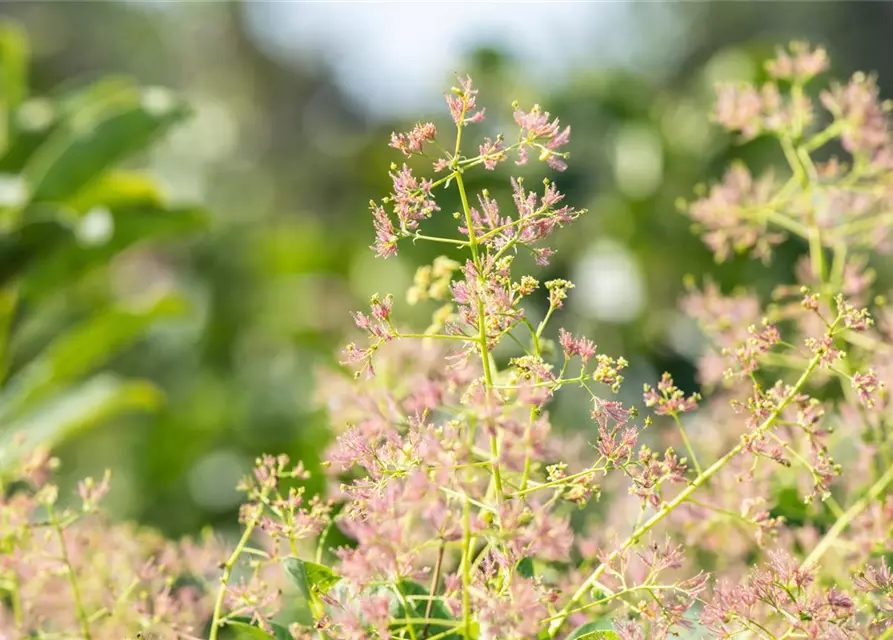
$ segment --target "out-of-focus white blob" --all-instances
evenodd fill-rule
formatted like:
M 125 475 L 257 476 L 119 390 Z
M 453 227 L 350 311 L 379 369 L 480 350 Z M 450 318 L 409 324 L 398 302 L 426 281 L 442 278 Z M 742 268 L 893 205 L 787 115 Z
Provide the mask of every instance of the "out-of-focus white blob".
M 203 457 L 193 466 L 188 475 L 187 480 L 190 495 L 197 504 L 206 509 L 216 511 L 222 511 L 238 505 L 242 498 L 241 494 L 236 490 L 236 486 L 241 478 L 247 471 L 250 466 L 244 458 L 236 452 L 231 450 L 221 449 L 210 453 Z
M 636 258 L 622 245 L 612 240 L 604 239 L 597 242 L 576 265 L 573 280 L 576 286 L 572 293 L 570 300 L 585 314 L 594 319 L 618 323 L 626 323 L 635 320 L 643 310 L 646 295 L 644 279 Z
M 613 164 L 615 180 L 620 190 L 633 199 L 643 199 L 653 194 L 660 185 L 664 170 L 662 142 L 658 132 L 648 125 L 628 125 L 619 130 L 614 140 Z
M 114 219 L 111 213 L 107 208 L 101 207 L 95 207 L 87 212 L 83 217 L 81 217 L 76 228 L 76 236 L 80 244 L 84 246 L 99 246 L 107 243 L 112 237 L 114 233 Z

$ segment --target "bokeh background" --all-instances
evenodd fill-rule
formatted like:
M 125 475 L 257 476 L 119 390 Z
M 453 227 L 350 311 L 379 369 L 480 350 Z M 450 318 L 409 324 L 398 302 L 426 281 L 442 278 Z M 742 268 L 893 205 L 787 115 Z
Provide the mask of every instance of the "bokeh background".
M 743 282 L 771 282 L 790 270 L 800 247 L 787 245 L 769 268 L 742 258 L 717 266 L 675 207 L 678 198 L 691 196 L 695 183 L 714 179 L 734 155 L 758 164 L 776 162 L 775 150 L 756 142 L 740 148 L 708 122 L 714 81 L 760 78 L 762 59 L 793 38 L 827 45 L 839 78 L 861 68 L 879 73 L 881 87 L 893 87 L 893 3 L 503 3 L 63 2 L 0 3 L 0 14 L 13 21 L 0 48 L 7 128 L 0 165 L 0 288 L 0 464 L 17 456 L 9 436 L 18 430 L 30 433 L 28 443 L 51 441 L 62 462 L 63 483 L 110 468 L 115 473 L 109 504 L 117 516 L 137 519 L 175 536 L 211 525 L 225 531 L 236 526 L 237 482 L 261 452 L 286 452 L 313 467 L 331 435 L 316 399 L 317 370 L 337 364 L 339 348 L 353 335 L 349 311 L 363 307 L 372 293 L 405 292 L 417 265 L 433 260 L 433 248 L 407 246 L 396 260 L 380 261 L 368 250 L 373 234 L 366 203 L 389 192 L 388 166 L 400 156 L 386 145 L 390 134 L 422 119 L 444 124 L 443 93 L 458 72 L 472 74 L 488 112 L 487 126 L 509 125 L 511 101 L 538 102 L 573 127 L 570 170 L 556 178 L 571 204 L 591 210 L 571 231 L 557 234 L 558 253 L 540 280 L 566 276 L 577 285 L 559 323 L 595 337 L 602 350 L 631 360 L 627 388 L 633 393 L 668 369 L 686 389 L 694 390 L 693 363 L 702 347 L 697 329 L 676 308 L 686 274 L 714 277 L 727 290 Z M 123 86 L 133 113 L 110 124 L 101 140 L 87 139 L 103 116 Z M 585 427 L 587 407 L 571 398 L 555 409 L 562 429 Z M 504 193 L 508 175 L 503 169 L 473 179 L 469 187 Z M 424 312 L 400 302 L 397 314 L 425 326 Z M 24 205 L 35 175 L 44 178 L 44 194 Z M 149 116 L 172 120 L 148 128 Z M 40 147 L 56 143 L 55 156 Z

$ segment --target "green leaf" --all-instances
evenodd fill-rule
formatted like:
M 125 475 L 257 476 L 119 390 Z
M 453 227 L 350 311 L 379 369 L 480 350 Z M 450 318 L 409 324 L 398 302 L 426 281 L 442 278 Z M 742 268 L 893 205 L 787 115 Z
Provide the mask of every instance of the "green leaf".
M 429 596 L 430 590 L 421 584 L 407 580 L 401 580 L 399 584 L 399 588 L 402 594 L 407 597 L 414 596 L 422 596 L 426 598 Z M 436 599 L 432 607 L 431 617 L 441 619 L 453 619 L 446 606 L 441 599 Z M 419 599 L 410 602 L 410 617 L 424 617 L 427 606 L 427 600 Z
M 24 173 L 32 189 L 31 202 L 60 202 L 77 195 L 81 189 L 100 177 L 103 172 L 125 158 L 146 148 L 153 139 L 173 124 L 185 118 L 190 112 L 184 103 L 165 90 L 156 88 L 141 90 L 116 81 L 111 83 L 107 81 L 96 85 L 72 101 L 72 114 L 25 165 Z
M 61 117 L 66 120 L 76 119 L 83 114 L 94 114 L 103 109 L 107 109 L 116 104 L 122 104 L 122 100 L 129 99 L 129 92 L 137 91 L 138 87 L 133 79 L 125 75 L 109 75 L 100 78 L 87 85 L 82 85 L 78 79 L 71 79 L 64 81 L 53 90 L 53 98 L 58 108 Z
M 27 39 L 22 28 L 13 23 L 4 21 L 0 25 L 0 153 L 6 152 L 12 135 L 11 130 L 12 116 L 16 109 L 27 96 L 27 81 L 29 52 Z
M 67 243 L 71 243 L 74 237 L 71 229 L 53 219 L 34 222 L 17 228 L 10 233 L 0 233 L 0 285 L 3 285 L 63 247 Z
M 409 605 L 408 610 L 401 602 L 396 613 L 395 620 L 402 618 L 426 618 L 428 603 L 427 598 L 431 591 L 421 584 L 407 580 L 400 580 L 398 587 L 399 591 L 407 600 Z M 419 639 L 441 634 L 453 627 L 445 625 L 439 625 L 433 620 L 428 626 L 428 633 L 422 637 L 426 624 L 416 624 L 412 625 Z M 430 618 L 434 620 L 453 620 L 448 609 L 441 599 L 436 599 L 431 607 Z M 458 631 L 441 637 L 445 640 L 452 640 L 462 637 Z M 413 599 L 414 596 L 422 596 L 418 599 Z
M 576 629 L 568 636 L 566 640 L 621 640 L 620 636 L 613 630 L 603 628 L 604 622 L 591 622 L 581 626 Z
M 232 621 L 227 623 L 227 627 L 228 627 L 234 630 L 236 634 L 236 638 L 242 639 L 273 640 L 275 637 L 260 628 L 244 622 Z
M 163 198 L 156 182 L 149 176 L 138 172 L 114 170 L 104 174 L 85 187 L 75 196 L 69 200 L 69 205 L 82 212 L 101 206 L 110 209 L 117 209 L 137 206 L 163 208 Z
M 72 242 L 64 243 L 55 250 L 28 264 L 22 283 L 22 296 L 32 301 L 57 292 L 68 283 L 91 270 L 104 267 L 118 254 L 135 245 L 147 243 L 173 240 L 190 235 L 207 227 L 210 219 L 205 210 L 192 208 L 167 210 L 147 205 L 131 208 L 111 209 L 112 236 L 107 242 L 91 246 L 83 246 Z
M 0 469 L 7 469 L 38 445 L 53 446 L 74 434 L 95 426 L 115 415 L 134 410 L 149 410 L 157 408 L 163 400 L 162 394 L 155 386 L 143 381 L 123 381 L 112 375 L 99 375 L 82 384 L 66 390 L 45 401 L 34 411 L 11 423 L 4 423 L 0 432 Z M 14 442 L 19 435 L 25 440 L 19 443 Z
M 10 288 L 0 289 L 0 383 L 5 379 L 9 364 L 8 351 L 7 349 L 10 331 L 15 314 L 19 299 L 19 294 L 17 288 L 9 287 Z
M 525 578 L 531 579 L 534 578 L 534 563 L 533 559 L 529 557 L 525 557 L 520 560 L 516 566 L 516 570 L 519 575 Z
M 320 593 L 325 594 L 341 580 L 330 568 L 313 562 L 305 561 L 295 557 L 289 557 L 283 560 L 283 566 L 287 574 L 308 600 L 314 602 Z
M 436 636 L 441 640 L 458 640 L 464 636 L 455 625 L 438 623 L 438 621 L 456 621 L 441 598 L 435 599 L 431 607 L 430 616 L 426 616 L 429 599 L 429 588 L 416 582 L 403 579 L 396 585 L 370 587 L 362 591 L 362 595 L 374 595 L 385 596 L 389 599 L 391 620 L 398 623 L 405 618 L 423 619 L 427 617 L 430 621 L 427 625 L 423 623 L 410 624 L 417 640 L 422 640 Z M 348 586 L 341 592 L 346 583 L 340 583 L 333 588 L 335 598 L 342 601 L 352 596 Z M 479 629 L 477 623 L 472 621 L 470 632 L 471 639 L 479 638 Z M 426 625 L 429 631 L 424 633 Z
M 51 101 L 43 98 L 31 98 L 21 105 L 12 119 L 11 125 L 12 131 L 10 143 L 4 153 L 0 154 L 0 172 L 19 177 L 28 161 L 34 154 L 49 138 L 58 126 L 57 113 Z M 29 185 L 25 184 L 26 190 Z
M 228 621 L 226 626 L 232 628 L 236 633 L 236 638 L 267 640 L 291 640 L 292 636 L 286 628 L 281 625 L 274 623 L 269 623 L 273 631 L 272 635 L 255 625 L 251 624 L 250 618 L 246 617 L 237 617 Z
M 110 308 L 61 334 L 38 356 L 11 378 L 0 394 L 0 425 L 19 416 L 55 390 L 79 379 L 102 365 L 111 357 L 143 335 L 149 327 L 164 319 L 183 315 L 187 308 L 185 300 L 176 296 L 168 296 L 157 300 L 149 309 L 137 310 Z

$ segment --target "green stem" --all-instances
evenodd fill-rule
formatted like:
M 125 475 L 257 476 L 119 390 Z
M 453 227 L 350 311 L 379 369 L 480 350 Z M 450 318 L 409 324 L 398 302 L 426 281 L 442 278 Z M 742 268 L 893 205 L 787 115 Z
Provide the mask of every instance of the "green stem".
M 71 589 L 76 613 L 84 640 L 91 640 L 91 635 L 89 617 L 83 605 L 82 599 L 76 573 L 71 563 L 64 535 L 64 531 L 57 518 L 54 507 L 52 503 L 48 503 L 47 508 L 48 516 L 51 527 L 56 534 L 60 547 L 60 553 L 67 574 Z
M 841 332 L 842 337 L 848 342 L 859 347 L 877 352 L 890 352 L 893 348 L 888 344 L 855 331 L 846 330 Z
M 451 636 L 454 636 L 456 632 L 455 629 L 449 629 L 438 633 L 426 639 L 427 640 L 443 640 Z
M 429 236 L 417 233 L 413 233 L 410 237 L 414 240 L 425 240 L 427 241 L 443 243 L 455 245 L 461 247 L 466 247 L 470 244 L 466 241 L 464 241 L 448 238 Z
M 408 617 L 397 620 L 390 624 L 397 625 L 404 625 L 408 631 L 411 625 L 418 625 L 435 623 L 438 626 L 459 627 L 463 623 L 456 621 L 450 620 L 443 618 L 432 618 L 425 616 L 427 617 L 413 618 Z M 406 603 L 404 606 L 408 606 Z
M 325 542 L 327 539 L 330 532 L 334 525 L 335 521 L 334 517 L 332 517 L 321 532 L 317 545 L 315 557 L 315 561 L 318 565 L 322 563 Z
M 818 282 L 825 282 L 826 279 L 825 272 L 824 249 L 822 243 L 819 226 L 814 225 L 810 227 L 809 238 L 809 244 L 810 262 L 813 274 Z
M 429 590 L 429 598 L 425 612 L 425 618 L 430 619 L 434 603 L 441 574 L 444 555 L 446 547 L 446 542 L 442 540 L 439 545 L 437 559 L 435 565 L 431 584 Z M 423 637 L 428 635 L 429 624 L 427 622 L 422 633 Z
M 461 145 L 466 104 L 463 100 L 463 107 L 457 122 L 457 132 L 454 156 L 456 170 L 454 175 L 462 204 L 468 237 L 468 244 L 478 276 L 479 285 L 482 285 L 483 275 L 478 244 L 462 175 L 462 170 L 459 166 Z M 461 567 L 462 573 L 462 583 L 463 635 L 468 640 L 472 637 L 471 625 L 472 621 L 470 596 L 472 535 L 471 528 L 471 501 L 466 496 L 463 509 L 463 547 Z M 489 390 L 492 384 L 487 345 L 484 307 L 480 295 L 478 295 L 478 317 L 479 331 L 478 344 L 484 371 L 488 404 L 489 402 Z M 498 462 L 493 460 L 494 478 L 498 469 Z
M 461 568 L 463 589 L 462 596 L 463 618 L 463 632 L 466 640 L 470 640 L 471 636 L 471 614 L 470 595 L 471 573 L 471 505 L 470 501 L 466 499 L 464 504 L 463 513 L 463 543 L 462 564 Z
M 523 472 L 519 488 L 521 492 L 525 491 L 528 486 L 530 478 L 532 466 L 532 457 L 530 451 L 531 437 L 534 423 L 538 412 L 536 407 L 531 407 L 530 412 L 530 417 L 529 422 L 525 430 L 525 446 L 526 444 Z
M 533 487 L 525 489 L 521 489 L 507 496 L 510 498 L 516 498 L 544 489 L 566 484 L 571 481 L 597 473 L 602 470 L 592 468 L 560 479 L 537 485 Z
M 837 227 L 836 232 L 838 236 L 843 236 L 863 231 L 871 231 L 878 227 L 893 223 L 893 213 L 889 212 L 870 217 L 862 218 L 846 224 Z
M 815 151 L 826 144 L 843 130 L 843 126 L 841 121 L 836 120 L 823 130 L 817 133 L 811 138 L 803 143 L 801 146 L 807 152 Z
M 428 334 L 406 333 L 395 333 L 393 337 L 400 339 L 434 339 L 472 342 L 476 341 L 476 338 L 468 336 L 441 334 Z
M 582 612 L 597 606 L 602 605 L 626 595 L 640 591 L 685 591 L 677 585 L 640 585 L 624 589 L 615 593 L 611 593 L 606 597 L 593 601 L 567 613 L 571 615 Z M 545 620 L 547 622 L 558 618 L 561 614 L 557 615 Z
M 791 169 L 801 186 L 806 186 L 808 178 L 806 172 L 803 167 L 792 141 L 788 136 L 782 136 L 780 140 L 783 151 L 787 161 Z
M 443 493 L 463 500 L 484 511 L 487 511 L 495 514 L 499 512 L 497 509 L 481 501 L 476 500 L 467 495 L 444 486 L 439 487 Z
M 456 183 L 459 191 L 469 237 L 469 245 L 477 271 L 479 289 L 483 288 L 484 283 L 483 264 L 480 258 L 479 243 L 475 235 L 474 227 L 467 198 L 467 194 L 461 173 L 456 173 Z M 477 299 L 478 306 L 479 344 L 479 350 L 483 368 L 486 391 L 486 402 L 490 403 L 490 391 L 494 385 L 490 363 L 488 342 L 486 328 L 486 313 L 482 297 L 479 292 Z M 491 433 L 490 438 L 491 453 L 493 458 L 492 463 L 493 478 L 496 485 L 498 503 L 503 504 L 505 496 L 499 463 L 499 450 L 498 437 L 496 433 Z M 458 133 L 461 138 L 461 126 Z
M 808 227 L 780 213 L 769 207 L 761 207 L 755 211 L 755 215 L 764 217 L 766 221 L 771 222 L 784 229 L 796 235 L 805 239 L 809 237 L 809 231 Z M 747 211 L 741 210 L 746 215 Z
M 850 524 L 857 517 L 875 500 L 882 494 L 893 481 L 893 465 L 870 487 L 866 494 L 849 508 L 834 524 L 805 560 L 803 566 L 814 564 L 826 553 Z
M 537 328 L 535 335 L 538 338 L 540 338 L 556 308 L 554 305 L 550 305 L 550 306 L 545 316 Z
M 695 499 L 690 499 L 688 503 L 695 505 L 713 512 L 744 523 L 748 525 L 754 524 L 751 520 L 743 516 L 739 513 L 714 505 L 709 504 Z
M 10 596 L 11 604 L 13 612 L 13 619 L 14 625 L 17 630 L 22 630 L 24 619 L 24 615 L 22 607 L 19 585 L 18 578 L 14 573 L 11 577 L 11 586 L 8 591 Z
M 556 389 L 566 384 L 579 383 L 583 383 L 591 377 L 589 376 L 579 376 L 575 378 L 560 378 L 526 385 L 526 388 L 537 388 L 552 387 Z M 520 387 L 513 385 L 496 385 L 491 388 L 493 389 L 510 391 L 519 389 Z
M 219 588 L 215 602 L 212 619 L 209 640 L 216 640 L 222 620 L 223 603 L 227 587 L 234 567 L 247 545 L 254 530 L 262 517 L 263 510 L 259 507 L 251 518 L 246 522 L 244 531 L 236 547 L 224 564 Z M 262 501 L 267 497 L 268 492 L 265 488 L 260 495 Z
M 879 636 L 878 640 L 889 640 L 893 639 L 893 625 L 892 625 L 880 636 Z
M 677 413 L 673 413 L 672 415 L 680 433 L 682 439 L 693 464 L 698 475 L 702 474 L 702 470 L 693 449 L 685 430 Z
M 10 362 L 9 353 L 9 343 L 10 333 L 19 300 L 18 288 L 15 286 L 0 291 L 0 383 L 4 382 L 9 369 Z
M 510 222 L 491 229 L 486 232 L 479 238 L 479 242 L 484 242 L 488 240 L 501 232 L 513 227 L 526 223 L 545 213 L 548 210 L 544 207 L 539 209 L 528 215 L 521 217 Z
M 797 154 L 808 175 L 811 180 L 815 181 L 819 180 L 818 172 L 812 159 L 808 152 L 801 147 L 798 147 Z
M 803 102 L 804 94 L 802 81 L 795 80 L 791 87 L 791 99 L 794 106 L 793 112 L 794 116 L 793 127 L 793 135 L 798 141 L 802 138 L 804 126 L 801 110 L 796 107 Z
M 417 640 L 414 627 L 411 621 L 413 620 L 410 616 L 410 606 L 405 594 L 400 586 L 400 582 L 398 580 L 393 586 L 394 591 L 403 606 L 405 615 L 401 623 L 405 624 L 410 634 L 411 640 Z
M 830 285 L 832 292 L 836 292 L 842 289 L 845 271 L 848 247 L 845 243 L 840 243 L 835 245 L 834 250 L 830 276 Z

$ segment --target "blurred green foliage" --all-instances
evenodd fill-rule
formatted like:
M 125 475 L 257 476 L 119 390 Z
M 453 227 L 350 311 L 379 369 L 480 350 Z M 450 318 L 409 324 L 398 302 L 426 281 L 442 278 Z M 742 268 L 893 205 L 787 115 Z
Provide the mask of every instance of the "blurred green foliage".
M 314 466 L 328 437 L 324 415 L 314 403 L 316 368 L 334 364 L 351 328 L 348 311 L 362 307 L 373 292 L 404 292 L 416 266 L 436 257 L 429 246 L 407 247 L 396 260 L 377 261 L 367 249 L 373 237 L 365 203 L 388 192 L 388 166 L 401 157 L 386 146 L 389 134 L 412 123 L 374 120 L 342 96 L 331 69 L 308 53 L 277 58 L 247 17 L 252 3 L 0 3 L 22 27 L 4 27 L 1 49 L 0 160 L 0 334 L 5 335 L 0 423 L 4 457 L 11 433 L 26 427 L 34 438 L 65 435 L 57 449 L 69 479 L 114 468 L 111 504 L 118 511 L 179 535 L 209 524 L 233 528 L 239 497 L 232 488 L 259 452 L 285 452 Z M 680 385 L 692 390 L 699 340 L 688 319 L 675 310 L 685 274 L 714 277 L 726 290 L 744 282 L 764 287 L 789 273 L 801 247 L 786 244 L 770 268 L 744 259 L 717 266 L 674 206 L 698 182 L 713 179 L 734 154 L 757 166 L 778 159 L 758 141 L 740 150 L 708 123 L 713 81 L 760 77 L 759 60 L 793 37 L 827 44 L 838 76 L 862 69 L 893 73 L 889 28 L 892 6 L 884 3 L 704 3 L 671 7 L 684 31 L 669 40 L 648 4 L 635 8 L 635 48 L 643 63 L 606 67 L 595 60 L 548 87 L 531 82 L 522 62 L 486 40 L 465 60 L 451 61 L 451 68 L 471 73 L 489 111 L 480 135 L 511 129 L 510 102 L 539 103 L 573 127 L 570 170 L 556 179 L 569 202 L 592 212 L 569 233 L 557 234 L 559 252 L 540 280 L 569 276 L 578 286 L 558 323 L 596 337 L 601 349 L 632 361 L 627 387 L 632 395 L 668 369 Z M 506 195 L 509 168 L 475 175 L 467 186 Z M 586 423 L 585 398 L 555 407 L 556 422 L 569 428 Z M 398 304 L 397 314 L 424 327 L 428 310 Z M 442 111 L 416 117 L 443 123 Z M 26 41 L 35 51 L 29 66 Z M 455 223 L 444 214 L 443 230 Z M 210 213 L 190 206 L 202 201 Z
M 110 78 L 49 98 L 30 96 L 28 84 L 28 42 L 20 27 L 7 23 L 0 26 L 0 60 L 3 82 L 3 112 L 0 139 L 0 342 L 0 465 L 8 465 L 37 445 L 56 446 L 118 414 L 134 410 L 156 410 L 163 394 L 151 382 L 98 370 L 159 323 L 187 312 L 187 301 L 169 292 L 149 296 L 114 290 L 107 277 L 116 258 L 140 245 L 193 232 L 203 227 L 207 217 L 200 211 L 167 208 L 152 180 L 140 173 L 119 170 L 121 161 L 146 148 L 159 135 L 189 114 L 187 106 L 167 91 L 142 89 L 125 79 Z

